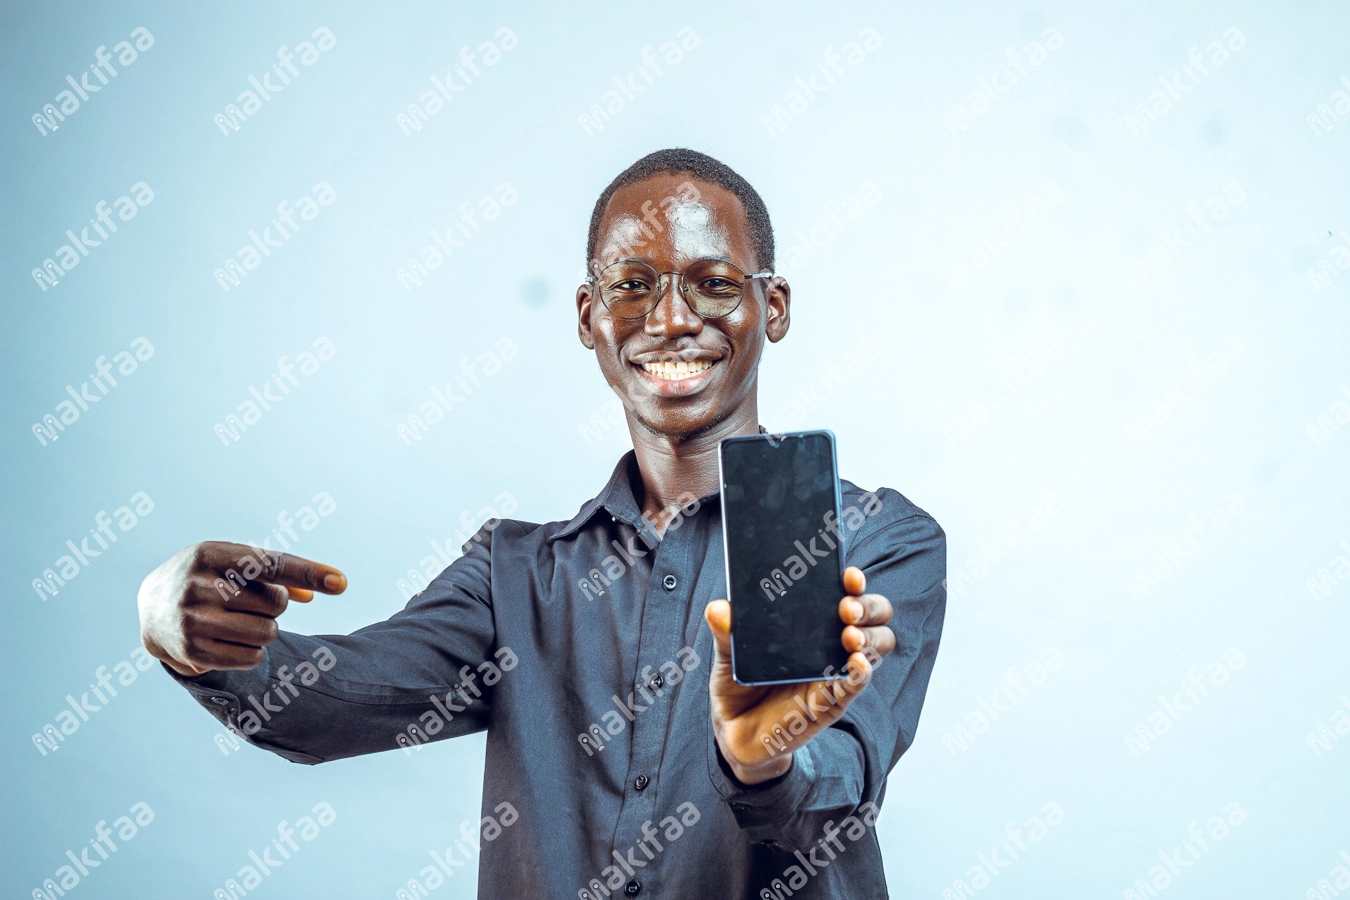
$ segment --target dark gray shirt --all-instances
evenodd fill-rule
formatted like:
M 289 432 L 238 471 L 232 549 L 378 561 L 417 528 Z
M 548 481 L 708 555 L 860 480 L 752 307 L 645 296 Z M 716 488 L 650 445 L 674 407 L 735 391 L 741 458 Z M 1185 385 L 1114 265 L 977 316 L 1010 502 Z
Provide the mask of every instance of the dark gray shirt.
M 710 723 L 708 684 L 714 646 L 702 612 L 709 601 L 726 596 L 718 495 L 691 502 L 659 541 L 633 498 L 638 468 L 631 452 L 620 461 L 606 487 L 569 521 L 539 525 L 506 519 L 480 531 L 457 558 L 395 616 L 346 636 L 281 633 L 258 668 L 179 680 L 206 709 L 251 742 L 295 762 L 310 764 L 380 751 L 426 752 L 421 743 L 487 729 L 479 896 L 495 898 L 714 897 L 886 897 L 887 891 L 874 822 L 890 770 L 912 742 L 939 641 L 945 608 L 945 535 L 932 518 L 891 489 L 868 493 L 843 481 L 845 563 L 864 569 L 868 590 L 891 599 L 898 645 L 841 720 L 802 748 L 790 739 L 812 710 L 787 719 L 771 740 L 795 756 L 788 775 L 748 789 L 732 777 L 716 746 Z M 422 870 L 421 883 L 434 889 L 469 847 L 452 847 Z

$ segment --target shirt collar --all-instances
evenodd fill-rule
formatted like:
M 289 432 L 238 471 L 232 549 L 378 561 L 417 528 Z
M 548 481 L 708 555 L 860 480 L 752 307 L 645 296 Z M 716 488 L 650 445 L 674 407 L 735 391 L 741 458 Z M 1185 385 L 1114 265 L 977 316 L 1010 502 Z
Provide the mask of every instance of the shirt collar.
M 573 535 L 587 524 L 595 515 L 603 510 L 614 518 L 640 531 L 644 530 L 650 526 L 643 518 L 636 502 L 632 488 L 632 479 L 639 476 L 635 452 L 630 449 L 618 462 L 608 482 L 598 495 L 584 504 L 576 515 L 559 531 L 548 538 L 549 543 Z

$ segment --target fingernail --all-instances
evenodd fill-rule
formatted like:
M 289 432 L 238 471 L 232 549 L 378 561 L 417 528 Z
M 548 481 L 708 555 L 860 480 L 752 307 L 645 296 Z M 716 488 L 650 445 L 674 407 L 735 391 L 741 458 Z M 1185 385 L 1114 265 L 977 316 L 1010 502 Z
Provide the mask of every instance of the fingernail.
M 324 581 L 324 585 L 326 590 L 333 593 L 340 593 L 346 588 L 346 579 L 344 575 L 335 573 L 325 576 Z

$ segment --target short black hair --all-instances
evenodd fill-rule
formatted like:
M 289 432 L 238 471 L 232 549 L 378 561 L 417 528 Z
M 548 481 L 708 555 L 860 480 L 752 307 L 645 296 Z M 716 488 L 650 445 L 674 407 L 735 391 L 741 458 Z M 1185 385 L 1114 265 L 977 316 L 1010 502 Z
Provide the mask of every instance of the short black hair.
M 708 155 L 685 148 L 672 148 L 657 151 L 644 156 L 619 174 L 605 189 L 596 201 L 590 222 L 586 255 L 587 271 L 591 273 L 599 235 L 600 224 L 609 201 L 618 189 L 656 175 L 686 173 L 701 181 L 721 187 L 738 197 L 746 213 L 759 270 L 774 269 L 774 238 L 768 210 L 760 196 L 746 180 L 728 166 Z

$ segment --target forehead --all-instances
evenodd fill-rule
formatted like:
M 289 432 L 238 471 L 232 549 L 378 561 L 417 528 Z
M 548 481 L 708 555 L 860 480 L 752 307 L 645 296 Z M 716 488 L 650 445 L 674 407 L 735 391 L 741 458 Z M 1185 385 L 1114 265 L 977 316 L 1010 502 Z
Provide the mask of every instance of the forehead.
M 724 188 L 697 179 L 686 173 L 655 175 L 616 190 L 606 207 L 598 232 L 597 253 L 603 263 L 626 257 L 645 258 L 660 261 L 685 260 L 702 256 L 724 256 L 740 264 L 753 267 L 755 260 L 754 248 L 745 211 L 738 197 Z

